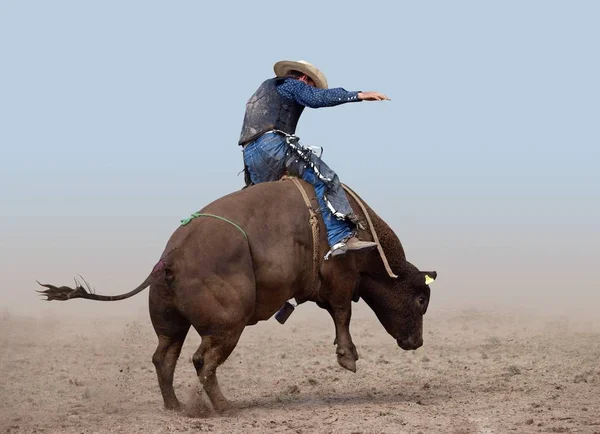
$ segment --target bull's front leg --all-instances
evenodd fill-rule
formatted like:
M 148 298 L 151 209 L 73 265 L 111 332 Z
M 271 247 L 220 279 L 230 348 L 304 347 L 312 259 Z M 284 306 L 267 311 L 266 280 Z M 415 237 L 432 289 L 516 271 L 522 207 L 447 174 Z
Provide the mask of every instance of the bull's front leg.
M 335 325 L 336 337 L 334 342 L 337 346 L 336 352 L 338 362 L 342 367 L 356 373 L 356 362 L 358 359 L 358 353 L 350 335 L 349 327 L 351 315 L 351 300 L 338 305 L 329 305 L 327 309 L 333 319 Z

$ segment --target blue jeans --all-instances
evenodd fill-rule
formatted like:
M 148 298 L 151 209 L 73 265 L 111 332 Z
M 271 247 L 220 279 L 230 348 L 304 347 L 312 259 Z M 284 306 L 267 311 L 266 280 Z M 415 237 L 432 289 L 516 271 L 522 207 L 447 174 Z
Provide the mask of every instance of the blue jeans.
M 351 223 L 344 219 L 339 219 L 334 216 L 328 206 L 325 197 L 326 195 L 335 199 L 342 211 L 351 212 L 351 208 L 335 174 L 316 156 L 310 155 L 314 160 L 318 162 L 320 171 L 328 177 L 334 178 L 337 183 L 327 183 L 321 179 L 310 166 L 303 161 L 287 143 L 284 136 L 272 133 L 268 133 L 249 143 L 244 149 L 244 161 L 248 169 L 251 180 L 254 184 L 280 180 L 287 171 L 313 185 L 320 206 L 320 210 L 326 227 L 328 242 L 331 247 L 354 233 Z

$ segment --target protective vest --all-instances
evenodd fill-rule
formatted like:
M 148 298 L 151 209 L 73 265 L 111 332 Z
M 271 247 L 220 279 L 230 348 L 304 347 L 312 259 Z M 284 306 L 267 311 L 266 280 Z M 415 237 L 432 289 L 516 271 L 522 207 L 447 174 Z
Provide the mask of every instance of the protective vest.
M 246 105 L 246 111 L 239 141 L 239 145 L 243 145 L 254 140 L 266 132 L 273 129 L 278 129 L 290 134 L 294 134 L 298 121 L 303 110 L 304 106 L 282 96 L 277 91 L 276 86 L 284 80 L 284 78 L 274 78 L 264 81 L 248 101 Z

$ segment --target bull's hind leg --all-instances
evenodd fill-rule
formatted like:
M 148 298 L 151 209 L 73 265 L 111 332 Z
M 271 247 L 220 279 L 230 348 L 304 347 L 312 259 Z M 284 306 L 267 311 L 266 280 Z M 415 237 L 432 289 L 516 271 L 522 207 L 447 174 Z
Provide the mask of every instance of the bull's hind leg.
M 155 366 L 159 385 L 164 402 L 164 408 L 171 410 L 180 410 L 180 404 L 175 394 L 173 386 L 174 373 L 177 361 L 190 326 L 189 322 L 176 310 L 170 298 L 166 296 L 166 288 L 152 286 L 149 303 L 151 320 L 159 341 L 155 352 L 151 360 Z
M 241 330 L 217 335 L 213 335 L 203 336 L 201 344 L 193 357 L 193 362 L 197 372 L 199 379 L 211 402 L 214 408 L 218 412 L 223 412 L 231 407 L 228 401 L 221 392 L 216 375 L 216 368 L 225 361 L 231 353 L 237 344 L 241 335 L 243 328 Z
M 176 337 L 158 336 L 159 342 L 158 346 L 151 360 L 155 366 L 157 374 L 159 386 L 163 397 L 165 408 L 171 410 L 180 410 L 180 403 L 175 394 L 173 386 L 174 372 L 178 358 L 187 333 L 187 329 L 186 332 Z

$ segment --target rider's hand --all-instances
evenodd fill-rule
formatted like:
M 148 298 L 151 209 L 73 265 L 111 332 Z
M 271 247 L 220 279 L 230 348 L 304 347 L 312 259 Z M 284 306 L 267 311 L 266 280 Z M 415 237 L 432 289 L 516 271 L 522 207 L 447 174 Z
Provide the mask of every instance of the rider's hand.
M 359 92 L 358 95 L 358 99 L 361 100 L 372 101 L 391 100 L 390 98 L 385 95 L 378 92 Z

